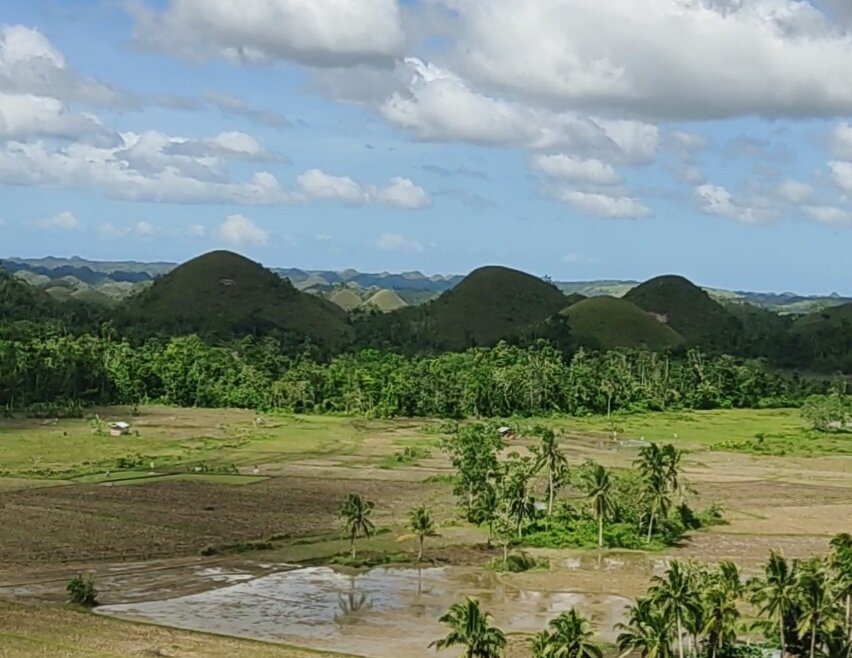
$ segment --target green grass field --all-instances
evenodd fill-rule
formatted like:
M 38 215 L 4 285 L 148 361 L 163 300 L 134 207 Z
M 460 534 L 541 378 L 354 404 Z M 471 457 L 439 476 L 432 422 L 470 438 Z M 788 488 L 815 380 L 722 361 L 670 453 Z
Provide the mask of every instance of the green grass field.
M 723 410 L 655 413 L 628 415 L 614 415 L 611 423 L 606 417 L 568 418 L 552 421 L 555 426 L 571 432 L 594 432 L 609 437 L 611 424 L 615 426 L 621 438 L 674 443 L 685 449 L 709 449 L 760 454 L 811 456 L 838 454 L 852 454 L 852 434 L 824 434 L 811 431 L 803 422 L 798 409 L 769 409 L 765 410 Z

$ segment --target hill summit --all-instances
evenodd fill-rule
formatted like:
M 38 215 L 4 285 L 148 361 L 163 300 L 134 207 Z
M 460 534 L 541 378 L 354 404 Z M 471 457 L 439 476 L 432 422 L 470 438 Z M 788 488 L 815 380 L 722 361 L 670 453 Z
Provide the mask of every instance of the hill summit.
M 708 293 L 682 276 L 666 275 L 653 278 L 632 289 L 623 298 L 653 315 L 680 334 L 691 344 L 719 347 L 732 345 L 741 331 L 741 323 L 719 303 L 713 300 Z
M 223 338 L 245 335 L 282 334 L 296 340 L 310 339 L 319 346 L 330 348 L 339 347 L 348 340 L 348 329 L 344 312 L 330 302 L 297 290 L 291 284 L 252 260 L 228 251 L 215 251 L 190 260 L 156 281 L 150 288 L 124 302 L 123 308 L 128 320 L 165 332 L 183 334 L 195 333 Z

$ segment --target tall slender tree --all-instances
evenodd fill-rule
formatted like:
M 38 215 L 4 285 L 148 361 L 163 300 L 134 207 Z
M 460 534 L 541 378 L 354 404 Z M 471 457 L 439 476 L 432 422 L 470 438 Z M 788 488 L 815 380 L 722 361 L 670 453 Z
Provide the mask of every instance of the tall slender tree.
M 763 571 L 763 575 L 756 578 L 749 582 L 752 603 L 757 607 L 761 615 L 766 616 L 777 624 L 782 656 L 787 654 L 787 639 L 785 631 L 785 621 L 795 608 L 797 595 L 797 576 L 794 568 L 780 552 L 772 551 Z
M 417 563 L 421 562 L 424 554 L 424 545 L 426 537 L 434 537 L 438 536 L 434 522 L 428 509 L 424 506 L 419 506 L 411 512 L 409 520 L 409 528 L 416 538 L 418 548 Z
M 614 511 L 614 503 L 612 495 L 612 483 L 609 472 L 602 464 L 594 464 L 591 468 L 583 473 L 583 481 L 586 494 L 593 508 L 598 525 L 598 547 L 603 548 L 603 533 L 605 520 Z
M 687 618 L 693 617 L 699 613 L 701 605 L 698 593 L 694 588 L 689 575 L 679 561 L 673 561 L 663 576 L 654 576 L 649 592 L 651 599 L 659 608 L 663 614 L 674 620 L 677 634 L 678 657 L 684 658 L 684 623 Z
M 370 517 L 374 508 L 374 503 L 365 501 L 358 494 L 349 494 L 346 500 L 340 509 L 339 514 L 344 523 L 350 542 L 350 556 L 354 560 L 356 556 L 356 539 L 360 536 L 369 537 L 373 534 L 375 527 Z
M 615 626 L 620 631 L 617 640 L 617 645 L 622 653 L 620 658 L 625 658 L 638 650 L 643 658 L 673 658 L 672 645 L 672 621 L 665 616 L 649 598 L 639 598 L 628 612 L 628 623 Z
M 541 440 L 536 452 L 535 471 L 547 470 L 548 480 L 548 498 L 547 515 L 549 519 L 552 515 L 555 497 L 557 488 L 564 479 L 567 469 L 567 459 L 559 447 L 558 440 L 553 430 L 545 427 L 541 432 Z
M 831 632 L 835 626 L 833 615 L 834 602 L 832 598 L 831 584 L 826 567 L 820 558 L 813 558 L 803 563 L 796 582 L 800 612 L 797 622 L 797 629 L 800 635 L 809 637 L 809 658 L 814 658 L 816 654 L 817 640 L 822 634 Z

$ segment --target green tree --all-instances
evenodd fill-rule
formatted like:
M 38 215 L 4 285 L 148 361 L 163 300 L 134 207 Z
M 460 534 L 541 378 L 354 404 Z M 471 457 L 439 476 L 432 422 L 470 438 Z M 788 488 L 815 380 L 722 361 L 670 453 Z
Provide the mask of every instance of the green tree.
M 672 622 L 649 598 L 639 598 L 629 610 L 627 624 L 618 624 L 616 628 L 620 631 L 617 640 L 617 644 L 624 658 L 637 650 L 643 658 L 674 658 L 671 648 L 672 642 Z
M 611 479 L 609 471 L 602 464 L 594 464 L 591 468 L 583 473 L 584 490 L 593 508 L 598 525 L 598 547 L 603 548 L 603 532 L 605 519 L 614 511 L 614 504 Z
M 795 570 L 781 553 L 772 551 L 763 571 L 763 575 L 750 581 L 751 601 L 758 609 L 759 613 L 777 624 L 782 655 L 787 654 L 787 639 L 785 629 L 785 621 L 788 615 L 795 609 L 797 597 L 797 577 Z
M 503 481 L 501 496 L 509 517 L 514 521 L 518 539 L 522 539 L 524 522 L 533 519 L 535 515 L 535 504 L 530 491 L 529 482 L 531 475 L 529 465 L 525 460 L 515 460 L 506 464 L 507 471 Z
M 648 508 L 648 519 L 647 542 L 651 541 L 655 521 L 658 517 L 666 515 L 670 504 L 669 496 L 670 476 L 668 470 L 667 459 L 664 453 L 655 442 L 641 448 L 634 464 L 638 469 L 643 480 L 645 491 L 645 497 Z
M 710 658 L 715 658 L 722 652 L 733 646 L 737 638 L 737 627 L 740 617 L 737 602 L 742 591 L 740 575 L 736 565 L 730 562 L 724 562 L 719 565 L 719 570 L 706 575 L 700 585 L 702 608 L 700 630 L 705 639 L 705 643 L 710 653 Z
M 541 441 L 535 450 L 536 457 L 535 468 L 536 472 L 546 469 L 548 478 L 548 499 L 547 516 L 551 518 L 557 488 L 564 479 L 567 471 L 567 459 L 560 449 L 555 433 L 550 428 L 543 428 L 541 432 Z
M 834 602 L 832 596 L 831 584 L 826 567 L 820 558 L 814 558 L 805 562 L 799 570 L 796 582 L 800 612 L 797 622 L 797 630 L 802 637 L 809 636 L 809 658 L 814 658 L 816 654 L 817 640 L 821 635 L 831 632 L 835 627 L 834 612 Z
M 652 580 L 652 584 L 649 593 L 653 602 L 659 607 L 661 613 L 674 620 L 677 633 L 678 657 L 684 658 L 684 624 L 685 620 L 700 613 L 701 605 L 700 599 L 687 572 L 678 561 L 673 561 L 663 576 L 655 576 Z
M 601 647 L 593 639 L 594 635 L 590 628 L 589 622 L 573 607 L 568 612 L 564 612 L 549 622 L 548 629 L 537 634 L 533 642 L 533 658 L 602 658 L 603 654 Z
M 438 620 L 450 628 L 447 636 L 430 644 L 439 651 L 459 646 L 464 648 L 462 656 L 466 658 L 499 658 L 503 655 L 506 645 L 506 638 L 503 632 L 493 624 L 493 619 L 490 614 L 481 610 L 479 601 L 468 596 L 464 601 L 452 605 L 448 611 Z
M 340 509 L 339 514 L 344 523 L 350 542 L 350 554 L 353 561 L 356 556 L 356 540 L 360 535 L 369 538 L 373 534 L 375 527 L 370 517 L 374 508 L 374 503 L 364 501 L 358 494 L 349 494 L 346 500 Z
M 494 526 L 500 507 L 500 496 L 496 484 L 487 481 L 484 486 L 476 493 L 474 500 L 472 512 L 472 521 L 479 524 L 486 524 L 488 528 L 488 533 L 487 544 L 490 549 L 494 534 Z
M 417 539 L 418 551 L 417 562 L 422 562 L 424 551 L 424 545 L 426 537 L 435 537 L 439 535 L 436 531 L 434 522 L 428 510 L 425 506 L 419 506 L 411 512 L 409 520 L 409 528 Z
M 829 564 L 832 570 L 833 578 L 838 598 L 843 602 L 844 614 L 843 630 L 848 641 L 852 644 L 852 536 L 848 533 L 840 533 L 832 538 L 830 543 L 831 549 L 829 557 Z

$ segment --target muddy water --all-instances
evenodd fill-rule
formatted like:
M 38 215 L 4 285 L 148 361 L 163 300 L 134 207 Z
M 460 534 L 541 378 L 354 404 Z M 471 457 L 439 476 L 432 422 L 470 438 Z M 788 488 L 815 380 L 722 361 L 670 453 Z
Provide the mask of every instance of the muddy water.
M 621 620 L 628 600 L 615 595 L 569 591 L 537 591 L 515 588 L 493 573 L 453 567 L 415 569 L 407 568 L 383 568 L 356 575 L 342 573 L 325 566 L 284 570 L 255 577 L 247 572 L 229 573 L 218 570 L 196 570 L 192 577 L 216 581 L 214 589 L 169 599 L 102 606 L 98 613 L 190 629 L 282 642 L 318 649 L 374 657 L 395 656 L 401 658 L 432 655 L 427 646 L 445 633 L 436 620 L 454 603 L 467 594 L 479 598 L 501 627 L 508 632 L 536 632 L 545 626 L 548 620 L 570 607 L 578 607 L 592 622 L 603 639 L 613 641 L 613 626 Z

